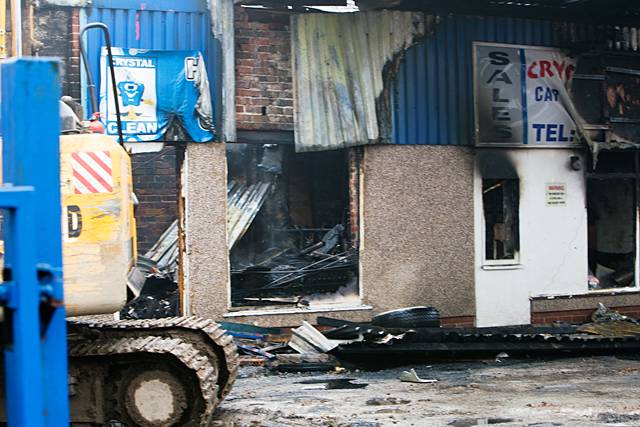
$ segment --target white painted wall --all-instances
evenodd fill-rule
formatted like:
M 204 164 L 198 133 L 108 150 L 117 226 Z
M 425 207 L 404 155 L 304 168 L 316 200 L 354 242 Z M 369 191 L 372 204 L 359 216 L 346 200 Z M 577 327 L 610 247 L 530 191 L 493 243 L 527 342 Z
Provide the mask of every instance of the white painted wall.
M 522 324 L 530 323 L 530 297 L 545 294 L 578 294 L 586 292 L 588 272 L 586 195 L 586 185 L 583 171 L 576 172 L 569 168 L 569 156 L 581 154 L 577 151 L 566 149 L 521 149 L 504 150 L 515 165 L 520 179 L 520 265 L 489 270 L 484 264 L 484 224 L 482 204 L 482 181 L 477 164 L 475 169 L 474 180 L 476 303 L 477 326 L 492 326 Z M 546 206 L 545 183 L 565 183 L 567 190 L 567 206 Z M 586 165 L 584 158 L 581 164 Z

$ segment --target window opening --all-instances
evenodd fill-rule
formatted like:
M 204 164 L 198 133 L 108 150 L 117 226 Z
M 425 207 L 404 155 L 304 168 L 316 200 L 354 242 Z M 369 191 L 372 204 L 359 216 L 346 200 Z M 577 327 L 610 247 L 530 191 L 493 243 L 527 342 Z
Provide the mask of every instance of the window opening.
M 295 153 L 292 146 L 268 144 L 235 144 L 227 144 L 228 182 L 228 222 L 231 275 L 231 293 L 232 307 L 254 307 L 352 305 L 360 303 L 357 276 L 358 256 L 356 219 L 351 213 L 357 193 L 350 171 L 352 157 L 347 150 L 307 153 Z
M 509 178 L 507 179 L 482 179 L 483 208 L 485 225 L 485 261 L 510 261 L 509 264 L 518 262 L 519 242 L 519 179 Z

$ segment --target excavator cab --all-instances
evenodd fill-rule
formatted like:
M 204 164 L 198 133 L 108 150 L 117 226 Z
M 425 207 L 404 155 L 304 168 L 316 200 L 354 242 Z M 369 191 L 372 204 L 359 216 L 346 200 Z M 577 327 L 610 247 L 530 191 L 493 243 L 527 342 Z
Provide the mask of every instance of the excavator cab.
M 79 133 L 62 135 L 60 140 L 61 188 L 63 211 L 63 256 L 65 287 L 65 297 L 67 312 L 70 316 L 113 313 L 121 309 L 126 302 L 127 295 L 126 282 L 127 274 L 135 262 L 136 250 L 136 240 L 130 157 L 122 147 L 111 138 L 102 134 Z

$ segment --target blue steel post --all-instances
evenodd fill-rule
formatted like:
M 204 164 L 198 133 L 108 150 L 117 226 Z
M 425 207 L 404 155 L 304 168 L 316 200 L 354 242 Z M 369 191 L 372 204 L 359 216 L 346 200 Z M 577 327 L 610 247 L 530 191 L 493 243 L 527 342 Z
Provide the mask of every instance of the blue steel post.
M 15 59 L 2 64 L 2 100 L 1 113 L 3 144 L 3 181 L 5 185 L 0 191 L 0 206 L 8 210 L 7 234 L 5 239 L 6 265 L 11 275 L 3 285 L 5 297 L 5 319 L 11 328 L 5 349 L 5 388 L 9 426 L 69 426 L 66 343 L 66 321 L 63 303 L 59 132 L 59 63 L 54 59 Z M 19 206 L 12 205 L 13 194 L 30 192 L 15 190 L 27 186 L 32 189 L 32 199 L 25 197 Z

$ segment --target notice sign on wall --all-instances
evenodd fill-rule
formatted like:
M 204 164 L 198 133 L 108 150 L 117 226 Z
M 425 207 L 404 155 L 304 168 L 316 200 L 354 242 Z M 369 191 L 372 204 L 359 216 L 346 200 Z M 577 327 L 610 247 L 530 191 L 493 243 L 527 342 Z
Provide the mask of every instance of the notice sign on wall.
M 576 134 L 576 125 L 570 113 L 572 109 L 568 90 L 575 67 L 575 61 L 560 50 L 552 48 L 482 43 L 473 43 L 474 61 L 474 81 L 476 124 L 476 145 L 541 146 L 562 146 L 576 144 L 580 141 Z
M 567 199 L 566 184 L 564 183 L 548 183 L 545 185 L 546 199 L 546 206 L 566 206 Z

